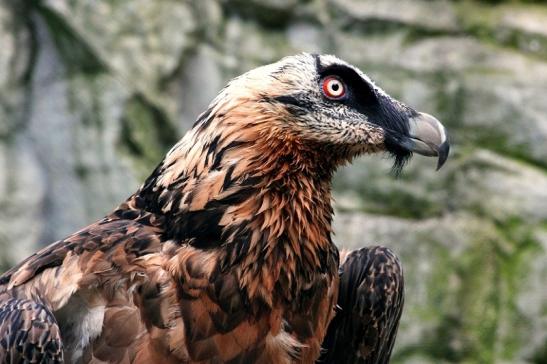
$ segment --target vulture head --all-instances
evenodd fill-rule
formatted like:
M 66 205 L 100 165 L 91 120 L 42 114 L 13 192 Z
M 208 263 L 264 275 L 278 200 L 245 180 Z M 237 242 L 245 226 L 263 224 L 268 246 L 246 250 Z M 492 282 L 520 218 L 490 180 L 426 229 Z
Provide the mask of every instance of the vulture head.
M 242 263 L 251 277 L 266 272 L 260 264 L 266 256 L 274 260 L 267 265 L 287 272 L 288 297 L 301 269 L 310 273 L 337 268 L 337 254 L 331 240 L 333 209 L 331 195 L 331 181 L 337 167 L 364 153 L 387 152 L 394 157 L 394 168 L 397 173 L 413 153 L 438 157 L 438 168 L 445 162 L 449 149 L 444 127 L 432 116 L 418 112 L 389 96 L 357 68 L 333 56 L 325 55 L 299 54 L 252 70 L 230 81 L 200 116 L 189 132 L 175 145 L 137 193 L 135 199 L 136 207 L 163 216 L 165 236 L 203 248 L 216 247 L 221 241 L 223 250 L 222 270 Z
M 320 155 L 330 157 L 340 164 L 359 154 L 386 151 L 394 158 L 394 169 L 397 173 L 413 153 L 438 157 L 437 169 L 441 167 L 447 159 L 449 147 L 444 126 L 431 115 L 419 112 L 391 97 L 357 68 L 331 55 L 301 54 L 284 58 L 278 62 L 254 69 L 231 81 L 224 89 L 197 123 L 198 130 L 206 126 L 222 130 L 233 126 L 239 130 L 255 128 L 254 137 L 264 140 L 281 140 L 288 145 L 297 145 L 311 151 L 321 151 Z M 212 124 L 211 119 L 218 119 Z M 269 143 L 273 148 L 275 143 Z

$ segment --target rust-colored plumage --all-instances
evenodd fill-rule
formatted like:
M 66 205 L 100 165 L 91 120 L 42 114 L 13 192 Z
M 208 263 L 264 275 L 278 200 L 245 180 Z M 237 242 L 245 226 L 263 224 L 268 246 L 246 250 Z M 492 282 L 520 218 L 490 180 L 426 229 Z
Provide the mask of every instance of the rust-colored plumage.
M 331 178 L 337 167 L 359 154 L 386 150 L 395 156 L 398 167 L 415 151 L 446 158 L 447 146 L 443 128 L 428 119 L 429 129 L 415 122 L 424 116 L 390 98 L 357 69 L 334 57 L 302 54 L 254 70 L 233 80 L 217 97 L 192 128 L 168 154 L 137 192 L 103 219 L 38 252 L 0 277 L 0 360 L 7 363 L 35 357 L 38 362 L 60 361 L 88 363 L 313 363 L 318 359 L 327 328 L 330 336 L 323 346 L 329 355 L 349 337 L 356 354 L 348 362 L 381 363 L 389 359 L 402 303 L 402 272 L 390 252 L 374 251 L 378 257 L 363 265 L 357 255 L 349 255 L 340 269 L 338 251 L 332 240 Z M 323 94 L 321 84 L 326 76 L 338 78 L 347 90 L 343 99 Z M 354 317 L 360 318 L 358 329 L 348 328 L 344 314 L 359 305 Z M 335 312 L 340 287 L 342 315 L 328 329 Z M 383 283 L 367 291 L 362 284 Z

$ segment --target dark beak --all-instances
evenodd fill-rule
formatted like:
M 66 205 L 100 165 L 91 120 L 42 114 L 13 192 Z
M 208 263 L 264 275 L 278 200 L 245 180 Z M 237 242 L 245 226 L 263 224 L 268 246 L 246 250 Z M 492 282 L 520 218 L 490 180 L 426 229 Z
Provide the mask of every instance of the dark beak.
M 404 140 L 401 144 L 402 147 L 409 151 L 426 156 L 434 156 L 438 157 L 437 170 L 439 170 L 447 160 L 449 153 L 449 144 L 446 135 L 445 127 L 434 117 L 426 113 L 419 113 L 409 119 L 409 137 Z

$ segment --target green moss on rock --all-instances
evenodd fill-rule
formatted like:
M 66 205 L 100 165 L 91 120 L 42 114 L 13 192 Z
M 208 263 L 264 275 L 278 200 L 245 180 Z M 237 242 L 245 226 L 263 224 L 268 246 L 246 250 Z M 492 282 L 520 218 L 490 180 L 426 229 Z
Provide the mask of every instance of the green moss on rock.
M 121 138 L 119 141 L 119 148 L 132 160 L 139 175 L 145 178 L 155 165 L 159 163 L 165 154 L 178 140 L 178 133 L 163 111 L 149 102 L 141 95 L 137 94 L 128 101 L 125 107 L 125 112 L 121 120 L 122 124 Z

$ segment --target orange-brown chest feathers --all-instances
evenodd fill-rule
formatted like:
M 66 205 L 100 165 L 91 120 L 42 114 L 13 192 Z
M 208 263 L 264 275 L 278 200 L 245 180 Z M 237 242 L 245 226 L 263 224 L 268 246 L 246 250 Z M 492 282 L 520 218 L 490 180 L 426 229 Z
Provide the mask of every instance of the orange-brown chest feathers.
M 328 156 L 322 146 L 304 142 L 293 134 L 287 133 L 279 112 L 273 117 L 253 104 L 242 103 L 237 110 L 227 114 L 217 110 L 217 114 L 204 113 L 188 137 L 172 150 L 136 196 L 136 206 L 163 216 L 166 222 L 165 238 L 203 249 L 218 249 L 220 254 L 220 270 L 235 269 L 250 297 L 254 298 L 257 293 L 270 304 L 275 282 L 283 286 L 283 296 L 290 300 L 314 274 L 324 273 L 335 274 L 337 267 L 337 252 L 331 240 L 331 224 L 332 216 L 330 180 L 338 161 Z
M 319 347 L 327 325 L 332 315 L 337 293 L 338 252 L 331 240 L 331 223 L 332 215 L 330 181 L 336 162 L 325 158 L 320 146 L 304 143 L 293 135 L 283 132 L 280 120 L 254 109 L 245 110 L 245 104 L 238 107 L 243 114 L 218 112 L 213 115 L 205 113 L 191 132 L 190 137 L 174 148 L 134 198 L 134 206 L 162 216 L 165 225 L 163 239 L 171 245 L 173 255 L 166 268 L 180 284 L 178 288 L 180 309 L 190 347 L 198 347 L 217 330 L 225 335 L 243 335 L 242 330 L 253 333 L 246 346 L 265 345 L 282 352 L 281 357 L 292 355 L 312 362 L 319 352 Z M 186 322 L 184 316 L 199 312 L 200 322 Z M 246 123 L 234 119 L 244 114 L 251 120 Z M 198 356 L 205 355 L 199 350 Z

